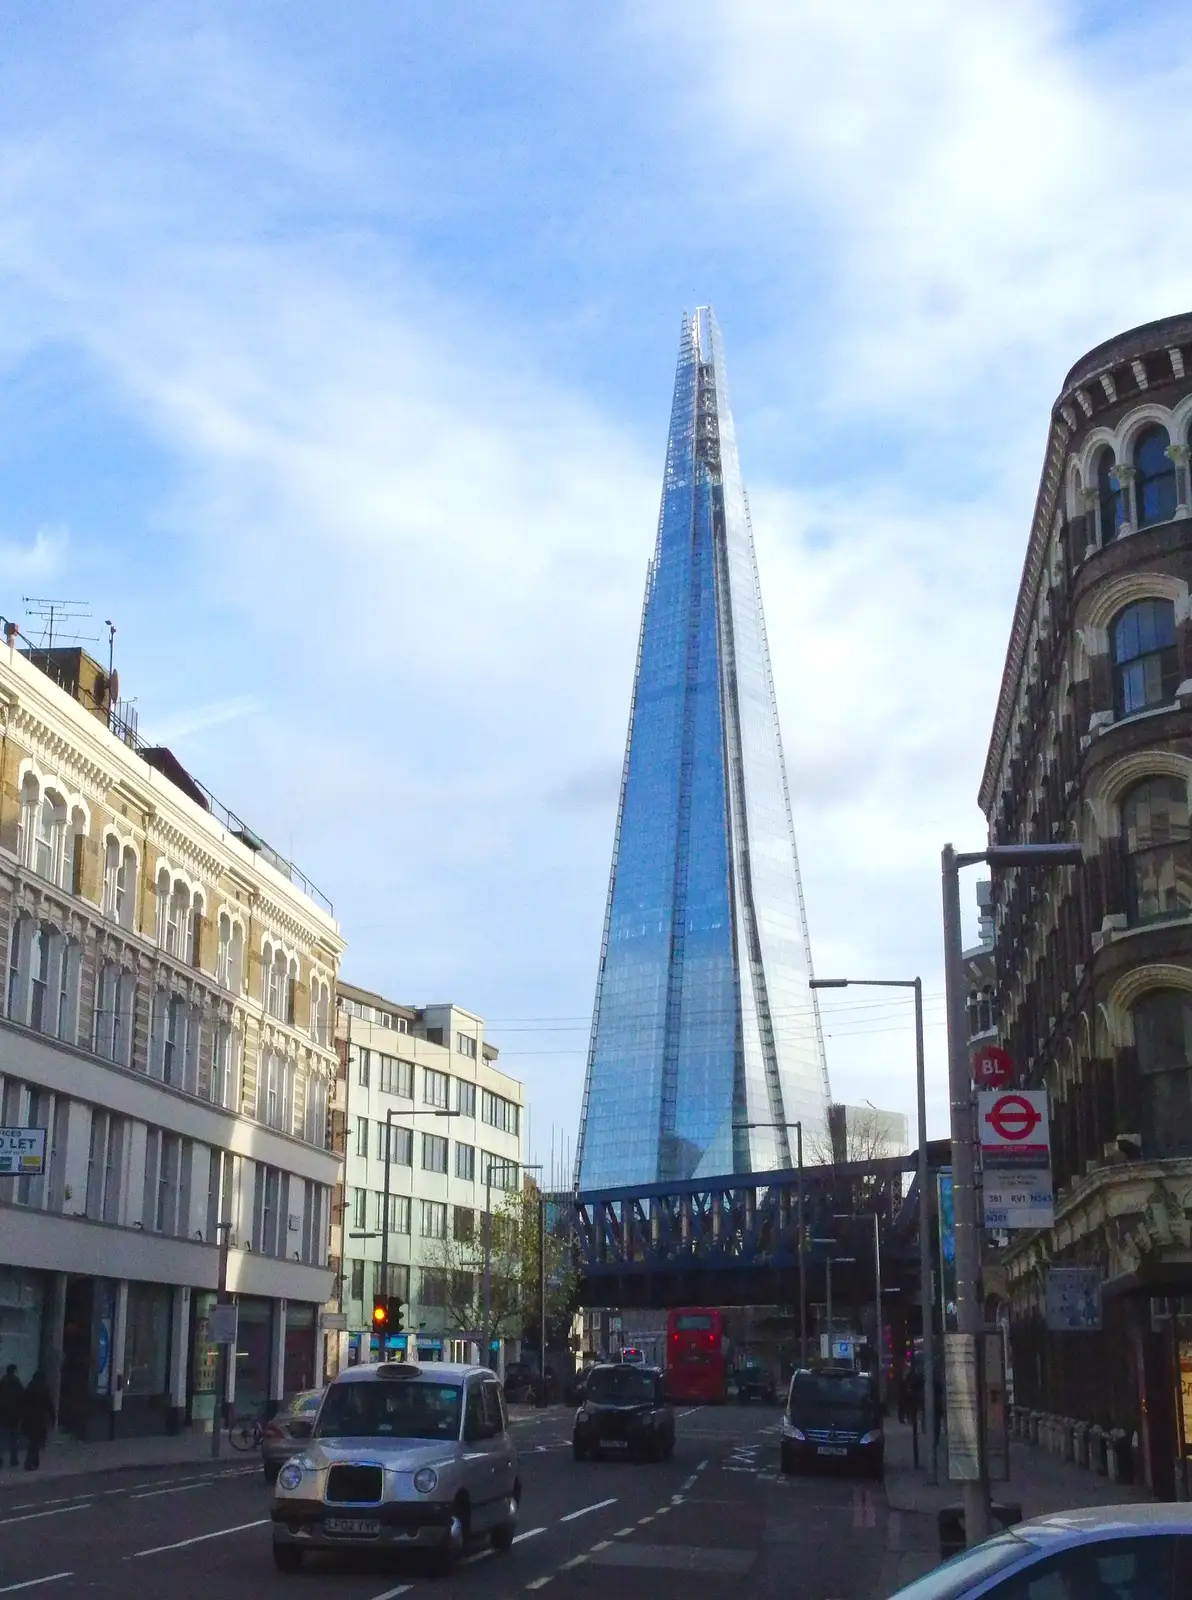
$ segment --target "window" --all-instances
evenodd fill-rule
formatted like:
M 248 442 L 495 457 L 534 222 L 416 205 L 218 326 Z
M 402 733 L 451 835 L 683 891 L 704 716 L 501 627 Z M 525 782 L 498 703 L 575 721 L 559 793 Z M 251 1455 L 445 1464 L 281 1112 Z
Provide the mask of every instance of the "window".
M 306 1080 L 304 1130 L 303 1136 L 308 1143 L 318 1146 L 324 1146 L 326 1141 L 327 1085 L 325 1079 L 314 1073 L 309 1073 Z
M 379 1055 L 380 1083 L 382 1091 L 406 1099 L 413 1099 L 414 1068 L 413 1063 L 388 1056 Z
M 277 1125 L 279 1129 L 292 1136 L 294 1123 L 296 1068 L 294 1061 L 286 1059 L 281 1066 L 281 1097 L 279 1121 Z
M 392 1133 L 391 1163 L 409 1167 L 413 1165 L 413 1147 L 414 1129 L 391 1124 Z
M 278 1169 L 258 1163 L 255 1176 L 253 1246 L 258 1252 L 272 1256 L 283 1254 L 286 1242 L 286 1219 L 282 1213 L 282 1175 Z
M 447 1208 L 445 1203 L 426 1200 L 420 1202 L 421 1213 L 420 1222 L 420 1233 L 422 1237 L 432 1239 L 444 1239 L 446 1235 Z
M 458 1078 L 454 1080 L 456 1089 L 456 1109 L 460 1115 L 470 1118 L 474 1118 L 476 1113 L 476 1085 Z
M 410 1198 L 406 1196 L 396 1195 L 391 1192 L 389 1198 L 390 1233 L 410 1234 Z M 374 1208 L 377 1231 L 383 1231 L 384 1192 L 375 1193 Z
M 1157 776 L 1143 781 L 1128 792 L 1122 803 L 1122 833 L 1126 862 L 1130 921 L 1142 923 L 1180 914 L 1192 911 L 1192 853 L 1187 790 L 1184 780 L 1165 776 Z
M 282 1101 L 282 1060 L 275 1050 L 264 1050 L 259 1057 L 257 1077 L 257 1099 L 256 1116 L 258 1121 L 272 1127 L 279 1127 Z
M 356 1157 L 367 1158 L 368 1154 L 368 1132 L 369 1124 L 367 1118 L 357 1116 L 356 1121 Z
M 1149 707 L 1171 703 L 1179 680 L 1178 652 L 1176 646 L 1173 603 L 1169 600 L 1149 599 L 1130 605 L 1117 616 L 1112 627 L 1112 641 L 1115 670 L 1115 709 L 1118 716 L 1126 716 Z
M 1151 1160 L 1192 1154 L 1192 994 L 1171 990 L 1158 990 L 1147 995 L 1134 1007 L 1133 1018 L 1141 1092 L 1143 1155 Z
M 297 974 L 297 963 L 280 949 L 276 949 L 267 941 L 263 947 L 262 962 L 263 966 L 262 979 L 263 999 L 267 1012 L 276 1019 L 292 1024 L 294 1016 L 294 992 Z
M 1185 1541 L 1174 1536 L 1132 1537 L 1082 1544 L 1044 1558 L 990 1590 L 980 1590 L 991 1600 L 1094 1600 L 1151 1600 L 1184 1592 L 1176 1583 L 1177 1551 Z M 986 1576 L 997 1568 L 990 1567 L 973 1571 L 972 1577 Z M 922 1579 L 924 1600 L 931 1594 L 928 1579 Z M 993 1542 L 973 1549 L 972 1556 L 989 1549 Z M 907 1591 L 907 1600 L 918 1595 L 917 1584 Z M 951 1582 L 943 1593 L 961 1593 Z M 953 1577 L 951 1566 L 938 1577 Z
M 360 1259 L 353 1259 L 350 1264 L 350 1283 L 349 1298 L 359 1301 L 364 1301 L 364 1261 Z
M 519 1171 L 518 1163 L 486 1151 L 481 1151 L 481 1179 L 489 1187 L 510 1192 L 518 1187 Z
M 54 1030 L 58 1038 L 74 1044 L 77 1040 L 77 1008 L 79 981 L 81 966 L 81 949 L 75 941 L 63 936 L 58 942 L 58 954 L 56 980 L 56 1001 L 54 1023 Z
M 456 1038 L 456 1049 L 458 1053 L 470 1059 L 475 1060 L 477 1056 L 477 1040 L 473 1037 L 457 1031 Z
M 1175 463 L 1168 454 L 1169 436 L 1164 426 L 1156 424 L 1146 428 L 1137 436 L 1133 451 L 1137 521 L 1138 527 L 1169 521 L 1174 517 L 1176 509 L 1176 486 Z
M 31 995 L 29 1025 L 38 1031 L 46 1031 L 49 1025 L 51 1009 L 47 998 L 50 985 L 52 949 L 54 941 L 50 929 L 43 923 L 34 926 L 31 967 Z
M 330 984 L 324 979 L 312 976 L 310 994 L 310 1034 L 315 1043 L 327 1048 L 331 1042 L 331 997 Z
M 86 1186 L 85 1213 L 89 1219 L 114 1223 L 119 1221 L 122 1163 L 126 1123 L 124 1119 L 116 1114 L 97 1109 L 92 1112 L 92 1118 Z
M 520 1109 L 517 1104 L 485 1089 L 481 1095 L 481 1117 L 486 1124 L 515 1136 L 519 1135 L 520 1121 Z
M 445 1137 L 425 1132 L 422 1135 L 422 1153 L 421 1164 L 423 1170 L 436 1173 L 446 1174 L 448 1169 L 448 1142 Z
M 447 1294 L 447 1274 L 443 1269 L 423 1267 L 421 1271 L 420 1305 L 430 1308 L 442 1308 L 446 1306 Z
M 121 864 L 121 847 L 117 838 L 109 836 L 106 842 L 102 910 L 104 915 L 111 920 L 118 920 L 117 907 L 118 892 Z
M 120 1065 L 128 1066 L 130 1062 L 135 996 L 135 975 L 123 971 L 113 962 L 106 962 L 101 966 L 96 989 L 95 1041 L 94 1047 L 97 1054 Z
M 448 1107 L 449 1078 L 447 1074 L 427 1067 L 423 1072 L 423 1102 L 427 1105 L 444 1109 Z
M 367 1192 L 363 1189 L 357 1189 L 353 1190 L 353 1227 L 358 1230 L 363 1231 L 367 1228 L 366 1210 Z
M 215 1028 L 213 1037 L 211 1074 L 209 1090 L 210 1098 L 213 1103 L 226 1109 L 235 1109 L 239 1103 L 239 1084 L 240 1036 L 228 1021 L 220 1021 Z
M 471 1243 L 475 1236 L 475 1212 L 473 1208 L 456 1206 L 453 1209 L 453 1237 L 457 1242 L 466 1243 Z
M 204 922 L 204 901 L 201 894 L 196 894 L 191 905 L 185 955 L 191 965 L 197 968 L 201 967 L 202 945 L 202 933 Z
M 457 1143 L 455 1147 L 455 1173 L 456 1177 L 468 1182 L 473 1182 L 475 1177 L 475 1146 Z
M 168 904 L 165 945 L 168 953 L 183 960 L 189 959 L 190 954 L 189 942 L 191 925 L 191 899 L 189 889 L 180 881 L 176 881 L 169 897 Z
M 358 1052 L 358 1083 L 360 1087 L 368 1087 L 370 1080 L 370 1063 L 371 1051 L 361 1048 Z
M 1112 449 L 1107 447 L 1101 451 L 1097 461 L 1096 479 L 1101 543 L 1105 545 L 1117 537 L 1122 521 L 1122 498 L 1116 474 L 1116 466 Z
M 242 986 L 244 929 L 225 912 L 220 915 L 218 923 L 218 941 L 216 965 L 216 979 L 221 986 L 233 992 L 239 993 Z
M 47 792 L 42 798 L 36 812 L 32 867 L 37 874 L 56 883 L 60 882 L 66 820 L 65 803 L 55 793 Z
M 17 917 L 11 927 L 9 945 L 10 950 L 6 1013 L 9 1018 L 16 1021 L 23 1021 L 24 1001 L 23 987 L 24 959 L 31 935 L 32 923 L 27 917 Z

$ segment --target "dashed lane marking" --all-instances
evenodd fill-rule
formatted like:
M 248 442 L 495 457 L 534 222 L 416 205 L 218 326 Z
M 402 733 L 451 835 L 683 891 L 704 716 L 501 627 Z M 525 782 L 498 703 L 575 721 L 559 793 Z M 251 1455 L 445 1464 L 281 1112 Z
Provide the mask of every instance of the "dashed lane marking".
M 559 1519 L 562 1523 L 571 1522 L 589 1513 L 612 1505 L 617 1503 L 617 1497 L 612 1497 L 586 1506 L 566 1515 Z
M 607 1540 L 603 1540 L 593 1545 L 589 1553 L 601 1551 L 610 1547 L 611 1541 Z
M 546 1531 L 545 1527 L 538 1527 L 523 1532 L 516 1535 L 513 1541 L 515 1545 L 542 1534 Z
M 709 1459 L 705 1458 L 697 1466 L 695 1470 L 698 1473 L 702 1472 L 709 1466 Z
M 27 1509 L 62 1506 L 78 1502 L 89 1501 L 93 1495 L 85 1494 L 36 1501 L 17 1503 L 8 1508 L 15 1511 Z M 123 1492 L 121 1491 L 105 1491 L 104 1493 Z
M 175 1494 L 179 1492 L 186 1492 L 206 1486 L 201 1482 L 194 1482 L 140 1492 L 130 1495 L 131 1499 L 137 1500 Z
M 571 1570 L 588 1561 L 589 1557 L 588 1553 L 584 1552 L 564 1563 L 559 1567 L 558 1571 L 562 1572 Z
M 636 1531 L 634 1525 L 616 1531 L 613 1536 L 615 1538 L 623 1538 L 631 1536 Z
M 397 1597 L 407 1592 L 413 1586 L 409 1584 L 403 1584 L 383 1592 L 379 1595 L 373 1597 L 373 1600 L 396 1600 Z
M 28 1589 L 61 1579 L 70 1578 L 73 1574 L 69 1571 L 64 1571 L 20 1582 L 0 1588 L 0 1594 L 6 1594 Z
M 268 1524 L 270 1518 L 261 1518 L 242 1524 L 199 1535 L 183 1540 L 157 1547 L 153 1547 L 137 1552 L 124 1559 L 134 1559 L 187 1547 L 217 1538 L 234 1534 Z
M 472 1565 L 489 1558 L 495 1554 L 494 1548 L 490 1545 L 463 1559 L 459 1564 L 462 1567 Z
M 0 1526 L 6 1526 L 63 1514 L 89 1508 L 93 1502 L 89 1501 L 79 1504 L 65 1505 L 53 1510 L 46 1510 L 29 1513 L 25 1515 L 3 1519 Z
M 552 1581 L 553 1574 L 540 1577 L 532 1581 L 525 1586 L 528 1591 L 535 1591 L 541 1589 Z
M 687 1493 L 695 1487 L 696 1479 L 694 1474 L 686 1480 L 682 1486 L 682 1492 Z
M 638 1525 L 641 1526 L 650 1523 L 654 1520 L 654 1514 L 650 1514 L 638 1519 Z

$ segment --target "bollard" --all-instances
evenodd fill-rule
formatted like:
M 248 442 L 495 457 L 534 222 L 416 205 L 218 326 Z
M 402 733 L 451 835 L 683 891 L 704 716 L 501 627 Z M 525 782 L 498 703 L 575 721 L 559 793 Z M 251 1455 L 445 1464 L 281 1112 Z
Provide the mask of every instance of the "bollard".
M 1075 1462 L 1075 1438 L 1076 1422 L 1074 1418 L 1066 1417 L 1063 1421 L 1063 1435 L 1062 1444 L 1064 1461 L 1068 1463 Z
M 1132 1465 L 1126 1430 L 1119 1427 L 1112 1430 L 1109 1436 L 1109 1450 L 1113 1463 L 1111 1475 L 1113 1481 L 1121 1483 L 1130 1483 L 1132 1478 Z
M 1086 1471 L 1089 1466 L 1088 1444 L 1089 1426 L 1086 1422 L 1078 1422 L 1073 1431 L 1075 1465 Z
M 1029 1429 L 1028 1436 L 1029 1442 L 1033 1445 L 1037 1445 L 1039 1441 L 1039 1430 L 1041 1418 L 1041 1414 L 1037 1411 L 1032 1410 L 1029 1415 Z
M 1104 1430 L 1099 1425 L 1095 1424 L 1089 1430 L 1089 1445 L 1090 1467 L 1093 1472 L 1104 1477 L 1107 1472 L 1107 1466 Z

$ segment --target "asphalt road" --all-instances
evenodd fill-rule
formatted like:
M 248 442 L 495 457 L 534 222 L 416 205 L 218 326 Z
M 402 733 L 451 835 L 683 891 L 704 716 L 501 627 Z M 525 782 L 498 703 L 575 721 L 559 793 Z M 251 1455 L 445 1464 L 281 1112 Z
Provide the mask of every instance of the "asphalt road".
M 878 1600 L 883 1552 L 898 1533 L 879 1486 L 844 1478 L 781 1478 L 778 1472 L 778 1410 L 732 1406 L 678 1412 L 676 1453 L 668 1463 L 573 1462 L 570 1451 L 570 1413 L 557 1410 L 515 1423 L 524 1485 L 519 1541 L 508 1555 L 478 1549 L 447 1580 L 435 1579 L 415 1555 L 380 1557 L 356 1551 L 308 1560 L 299 1575 L 281 1575 L 272 1566 L 267 1491 L 259 1468 L 239 1460 L 213 1466 L 118 1472 L 39 1484 L 24 1473 L 0 1480 L 0 1593 L 56 1600 L 169 1596 L 171 1600 L 228 1600 L 321 1593 L 338 1600 L 434 1600 L 434 1596 L 519 1597 L 546 1591 L 541 1600 L 660 1600 Z

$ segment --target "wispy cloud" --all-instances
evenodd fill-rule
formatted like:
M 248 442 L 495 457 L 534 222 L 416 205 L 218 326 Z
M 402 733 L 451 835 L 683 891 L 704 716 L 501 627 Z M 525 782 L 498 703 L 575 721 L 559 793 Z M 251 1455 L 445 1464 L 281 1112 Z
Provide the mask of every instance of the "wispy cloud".
M 218 701 L 169 714 L 161 721 L 155 720 L 141 730 L 144 737 L 158 743 L 167 744 L 222 725 L 256 712 L 258 703 L 253 697 L 242 697 L 237 699 Z

